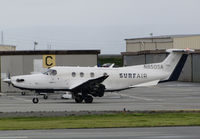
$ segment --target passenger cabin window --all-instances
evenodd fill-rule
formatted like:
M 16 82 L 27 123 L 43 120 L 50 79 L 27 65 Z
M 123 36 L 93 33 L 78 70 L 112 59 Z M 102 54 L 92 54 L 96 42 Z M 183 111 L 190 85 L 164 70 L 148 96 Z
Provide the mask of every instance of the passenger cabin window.
M 94 77 L 94 73 L 92 71 L 90 74 L 91 77 Z
M 50 69 L 43 73 L 43 74 L 47 75 L 51 75 L 55 76 L 57 73 L 57 71 L 53 69 Z
M 74 72 L 72 72 L 72 77 L 75 77 L 76 75 L 76 73 Z
M 80 77 L 83 77 L 84 75 L 84 73 L 82 71 L 80 74 Z

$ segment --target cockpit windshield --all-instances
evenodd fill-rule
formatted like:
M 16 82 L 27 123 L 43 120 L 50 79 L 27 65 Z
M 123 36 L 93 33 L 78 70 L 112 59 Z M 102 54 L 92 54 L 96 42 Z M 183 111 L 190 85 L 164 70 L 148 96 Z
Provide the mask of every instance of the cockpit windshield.
M 52 75 L 55 76 L 57 73 L 57 71 L 53 69 L 48 69 L 47 71 L 42 74 L 48 75 Z

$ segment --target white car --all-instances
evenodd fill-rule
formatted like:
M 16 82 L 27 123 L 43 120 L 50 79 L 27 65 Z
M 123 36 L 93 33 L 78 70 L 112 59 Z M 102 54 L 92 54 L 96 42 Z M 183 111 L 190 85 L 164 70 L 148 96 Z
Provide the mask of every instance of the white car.
M 69 92 L 65 92 L 67 93 L 63 94 L 61 98 L 64 99 L 72 99 L 72 94 Z

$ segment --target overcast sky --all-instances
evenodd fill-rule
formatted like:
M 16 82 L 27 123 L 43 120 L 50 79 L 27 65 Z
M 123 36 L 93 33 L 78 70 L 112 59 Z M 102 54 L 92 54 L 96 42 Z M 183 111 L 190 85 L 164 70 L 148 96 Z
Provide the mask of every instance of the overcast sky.
M 125 51 L 125 43 L 124 38 L 145 37 L 151 33 L 155 36 L 160 35 L 183 34 L 200 34 L 200 0 L 0 0 L 0 29 L 4 34 L 4 44 L 16 45 L 18 50 L 32 50 L 34 41 L 38 42 L 37 49 L 64 49 L 68 50 L 75 49 L 100 49 L 103 54 L 118 54 L 123 51 Z

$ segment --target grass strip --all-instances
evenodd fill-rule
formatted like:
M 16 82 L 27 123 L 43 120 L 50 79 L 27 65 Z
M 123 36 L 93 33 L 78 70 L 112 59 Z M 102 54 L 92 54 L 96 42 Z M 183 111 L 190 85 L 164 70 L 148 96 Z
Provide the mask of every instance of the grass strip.
M 133 113 L 122 113 L 114 114 L 92 115 L 73 116 L 59 117 L 28 117 L 6 118 L 0 118 L 0 130 L 16 130 L 41 129 L 51 129 L 72 128 L 106 128 L 133 127 L 148 127 L 169 126 L 199 126 L 200 124 L 200 113 L 190 113 L 186 112 L 188 113 Z

